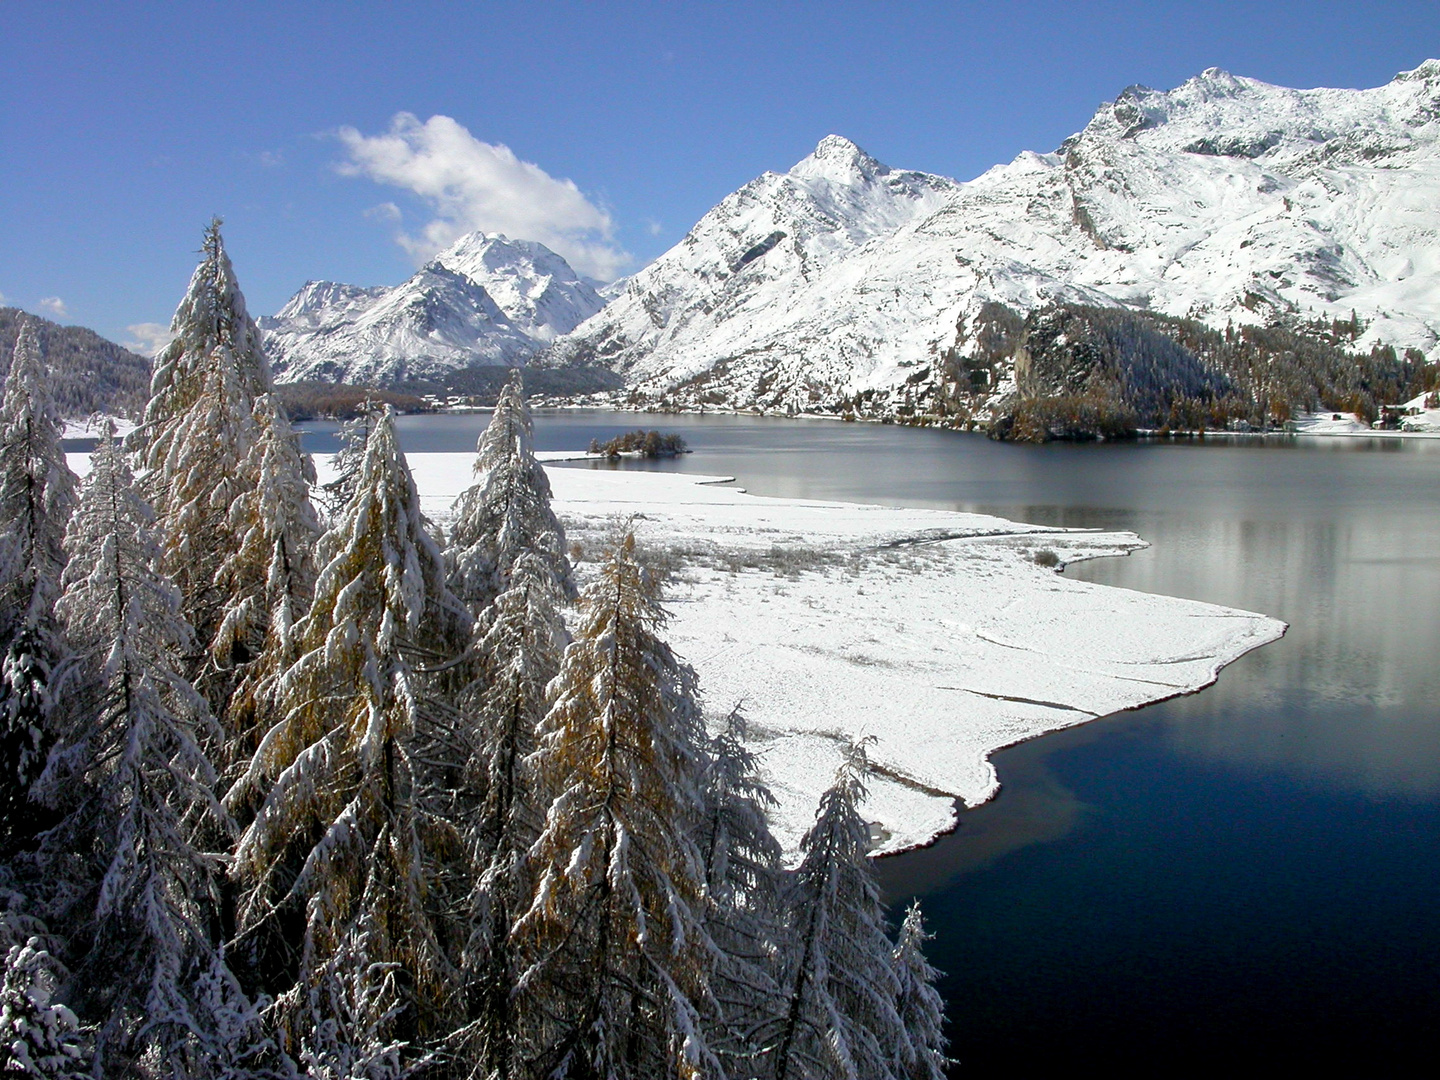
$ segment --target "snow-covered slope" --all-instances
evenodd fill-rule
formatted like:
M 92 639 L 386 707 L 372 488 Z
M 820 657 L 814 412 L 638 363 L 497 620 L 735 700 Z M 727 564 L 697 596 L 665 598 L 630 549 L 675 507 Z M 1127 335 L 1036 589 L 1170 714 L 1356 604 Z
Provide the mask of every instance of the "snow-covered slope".
M 560 257 L 539 243 L 509 240 L 503 236 L 474 233 L 462 238 L 399 286 L 367 288 L 324 281 L 307 283 L 274 317 L 260 320 L 276 375 L 282 381 L 320 380 L 384 386 L 414 380 L 443 378 L 446 373 L 474 366 L 514 365 L 560 334 L 568 332 L 603 306 L 594 288 Z
M 476 232 L 463 237 L 433 260 L 485 289 L 515 327 L 533 339 L 546 342 L 568 332 L 602 308 L 604 303 L 594 286 L 574 270 L 563 258 L 540 243 L 508 239 L 503 235 Z
M 1086 128 L 1050 154 L 1026 153 L 968 183 L 888 169 L 834 135 L 785 175 L 764 174 L 713 208 L 681 243 L 629 280 L 622 295 L 543 355 L 543 364 L 603 363 L 625 373 L 640 391 L 700 403 L 810 409 L 869 388 L 891 389 L 926 379 L 931 362 L 948 349 L 965 356 L 974 346 L 975 317 L 988 300 L 1024 311 L 1051 301 L 1130 305 L 1211 322 L 1260 322 L 1286 311 L 1347 318 L 1353 309 L 1368 326 L 1360 347 L 1382 341 L 1440 356 L 1440 61 L 1431 62 L 1370 90 L 1290 90 L 1210 69 L 1169 93 L 1134 87 L 1099 109 Z

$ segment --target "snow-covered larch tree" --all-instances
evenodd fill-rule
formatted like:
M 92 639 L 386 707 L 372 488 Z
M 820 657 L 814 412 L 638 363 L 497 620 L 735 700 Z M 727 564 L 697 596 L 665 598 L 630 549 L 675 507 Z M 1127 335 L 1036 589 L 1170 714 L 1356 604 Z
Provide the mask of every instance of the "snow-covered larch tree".
M 948 1041 L 944 1033 L 944 1002 L 934 985 L 941 973 L 930 965 L 924 956 L 924 944 L 933 936 L 926 931 L 919 902 L 915 900 L 906 911 L 893 956 L 899 986 L 898 1011 L 907 1038 L 899 1043 L 894 1072 L 898 1080 L 945 1080 L 947 1067 L 951 1063 L 945 1052 Z
M 530 962 L 520 981 L 519 1004 L 529 1023 L 527 1057 L 531 1071 L 547 1076 L 616 1078 L 719 1076 L 723 1071 L 706 1038 L 707 1021 L 718 1011 L 708 988 L 717 950 L 705 927 L 704 866 L 694 839 L 701 818 L 699 728 L 693 676 L 657 635 L 665 622 L 655 582 L 636 560 L 633 536 L 627 536 L 607 558 L 581 598 L 581 622 L 553 686 L 555 701 L 541 727 L 539 745 L 529 764 L 554 794 L 541 834 L 530 851 L 535 896 L 514 931 Z
M 288 470 L 291 475 L 262 481 L 286 492 L 301 492 L 309 483 L 299 453 L 254 453 L 262 431 L 255 412 L 257 400 L 271 391 L 271 378 L 257 326 L 249 315 L 216 220 L 206 230 L 201 260 L 171 324 L 173 339 L 157 358 L 143 424 L 130 439 L 146 472 L 143 480 L 165 534 L 164 566 L 181 590 L 185 615 L 195 629 L 201 649 L 190 673 L 223 720 L 229 696 L 266 636 L 270 588 L 269 559 L 243 559 L 241 549 L 258 525 L 249 516 L 267 506 L 267 500 L 252 493 L 262 482 L 255 472 L 261 466 Z M 286 525 L 304 532 L 306 518 L 303 514 L 291 516 Z M 305 546 L 297 533 L 294 547 Z
M 512 370 L 491 419 L 477 443 L 477 457 L 474 468 L 481 480 L 459 496 L 447 556 L 451 587 L 477 613 L 507 586 L 518 558 L 540 559 L 566 599 L 574 599 L 575 589 L 566 552 L 564 530 L 551 508 L 550 483 L 534 454 L 532 420 L 524 399 L 522 376 L 518 368 Z
M 28 942 L 11 946 L 6 957 L 0 996 L 0 1070 L 5 1076 L 33 1080 L 78 1080 L 89 1075 L 88 1064 L 77 1017 L 69 1008 L 55 999 L 61 969 L 39 938 L 31 938 Z
M 61 446 L 62 422 L 52 397 L 33 322 L 25 317 L 21 322 L 0 407 L 0 809 L 0 847 L 23 840 L 38 808 L 25 805 L 29 790 L 43 768 L 49 740 L 50 676 L 65 651 L 54 611 L 65 561 L 64 534 L 74 503 L 76 479 L 67 466 Z
M 547 687 L 558 672 L 567 634 L 558 607 L 563 595 L 544 556 L 522 555 L 512 564 L 507 586 L 481 614 L 474 633 L 475 680 L 460 693 L 458 740 L 468 753 L 456 790 L 454 819 L 460 827 L 471 864 L 471 889 L 464 965 L 469 1021 L 454 1041 L 458 1055 L 476 1062 L 477 1075 L 513 1076 L 518 1037 L 517 1020 L 512 1002 L 520 964 L 509 939 L 513 921 L 529 904 L 531 891 L 525 855 L 538 834 L 545 811 L 536 773 L 528 760 L 549 703 Z
M 179 670 L 182 655 L 193 648 L 193 633 L 183 617 L 179 592 L 159 570 L 160 546 L 151 509 L 137 492 L 124 455 L 109 436 L 93 454 L 92 467 L 64 541 L 69 557 L 57 610 L 74 653 L 56 674 L 65 704 L 65 725 L 37 791 L 65 811 L 60 824 L 47 832 L 39 857 L 73 870 L 77 861 L 88 915 L 72 906 L 70 949 L 77 955 L 81 1012 L 96 1021 L 95 1071 L 120 1073 L 142 1056 L 181 1076 L 216 1076 L 245 1049 L 227 1043 L 249 1007 L 219 956 L 215 941 L 218 858 L 201 851 L 196 838 L 221 833 L 226 823 L 213 789 L 216 777 L 203 747 L 218 733 L 204 701 Z M 216 970 L 224 971 L 229 993 L 220 1001 L 205 986 Z
M 293 631 L 297 659 L 275 682 L 276 722 L 267 730 L 239 787 L 264 793 L 263 804 L 240 840 L 234 866 L 244 890 L 240 913 L 240 936 L 260 977 L 284 992 L 278 1003 L 296 1053 L 316 1056 L 330 1043 L 383 1047 L 433 1036 L 448 1011 L 457 977 L 440 941 L 427 899 L 427 821 L 419 809 L 412 742 L 425 710 L 426 669 L 441 668 L 464 650 L 470 625 L 462 605 L 446 590 L 440 550 L 425 528 L 414 483 L 396 439 L 393 414 L 386 410 L 371 430 L 351 501 L 320 541 L 314 602 Z M 292 928 L 299 939 L 298 956 L 286 952 Z
M 297 657 L 294 630 L 297 620 L 309 609 L 315 582 L 314 548 L 319 536 L 318 521 L 308 494 L 314 479 L 313 462 L 302 450 L 280 403 L 273 393 L 257 397 L 253 411 L 256 432 L 247 467 L 255 485 L 242 493 L 231 505 L 231 526 L 239 544 L 221 564 L 217 581 L 239 599 L 227 612 L 212 641 L 212 654 L 221 661 L 252 657 L 227 710 L 232 739 L 227 765 L 242 767 L 253 751 L 279 676 Z M 253 588 L 263 580 L 263 591 Z
M 697 836 L 704 864 L 709 905 L 708 926 L 721 954 L 711 985 L 722 1010 L 721 1021 L 711 1038 L 731 1076 L 755 1075 L 765 1048 L 763 1041 L 782 1005 L 776 977 L 779 951 L 778 890 L 781 877 L 781 847 L 770 832 L 765 811 L 776 802 L 760 776 L 758 757 L 745 745 L 746 719 L 737 705 L 708 744 L 702 790 L 704 815 Z
M 558 607 L 575 594 L 562 529 L 551 509 L 549 482 L 533 454 L 531 423 L 518 370 L 514 371 L 479 442 L 475 470 L 483 478 L 457 500 L 458 521 L 446 553 L 452 588 L 464 595 L 477 617 L 472 649 L 473 677 L 459 695 L 458 743 L 465 749 L 465 763 L 455 787 L 455 814 L 473 864 L 465 970 L 470 1021 L 453 1039 L 459 1055 L 475 1061 L 479 1074 L 509 1076 L 513 1070 L 517 1033 L 512 997 L 520 971 L 509 938 L 512 922 L 530 903 L 524 855 L 537 835 L 545 812 L 535 773 L 526 766 L 549 703 L 547 686 L 557 673 L 568 636 Z
M 830 788 L 822 796 L 815 823 L 800 843 L 803 856 L 783 900 L 796 919 L 795 938 L 789 943 L 781 983 L 785 997 L 784 1010 L 768 1042 L 774 1045 L 773 1080 L 893 1080 L 897 1049 L 907 1040 L 897 1007 L 900 992 L 877 881 L 867 855 L 869 829 L 858 809 L 868 768 L 864 744 L 852 745 Z
M 345 510 L 354 495 L 370 434 L 375 424 L 384 413 L 384 405 L 372 400 L 367 400 L 360 405 L 356 415 L 342 423 L 338 433 L 340 448 L 331 462 L 332 478 L 316 489 L 315 495 L 327 517 L 332 520 Z

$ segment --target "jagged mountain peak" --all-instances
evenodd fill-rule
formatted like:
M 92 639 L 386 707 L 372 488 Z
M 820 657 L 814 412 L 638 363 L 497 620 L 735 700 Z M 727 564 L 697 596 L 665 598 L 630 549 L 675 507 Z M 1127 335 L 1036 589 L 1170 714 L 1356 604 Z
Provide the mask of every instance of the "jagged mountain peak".
M 845 137 L 832 134 L 821 139 L 812 153 L 792 167 L 788 175 L 804 179 L 822 179 L 835 183 L 848 184 L 871 182 L 890 173 L 890 169 Z
M 324 311 L 377 298 L 388 290 L 384 287 L 364 287 L 324 280 L 309 280 L 297 291 L 275 316 L 280 319 L 299 319 L 314 318 Z
M 513 240 L 500 233 L 473 232 L 462 237 L 432 260 L 432 265 L 444 266 L 484 287 L 509 318 L 524 333 L 539 342 L 547 342 L 571 330 L 602 307 L 604 303 L 590 281 L 574 270 L 563 257 L 541 243 L 520 239 Z
M 1408 71 L 1402 71 L 1395 76 L 1394 82 L 1407 82 L 1440 83 L 1440 59 L 1432 59 L 1426 60 L 1415 68 Z
M 445 373 L 468 367 L 518 363 L 557 336 L 571 330 L 604 305 L 595 288 L 555 252 L 538 242 L 510 238 L 498 233 L 472 232 L 459 238 L 397 287 L 363 287 L 327 281 L 308 281 L 275 317 L 261 321 L 274 368 L 284 380 L 320 379 L 383 385 L 409 380 L 442 381 Z

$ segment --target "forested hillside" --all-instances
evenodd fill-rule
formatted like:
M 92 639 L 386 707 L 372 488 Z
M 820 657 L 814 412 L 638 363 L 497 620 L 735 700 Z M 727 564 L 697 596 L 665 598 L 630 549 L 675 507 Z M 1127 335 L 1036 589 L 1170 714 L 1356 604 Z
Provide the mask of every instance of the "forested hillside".
M 11 307 L 0 307 L 0 376 L 7 372 L 22 316 L 33 321 L 39 348 L 51 374 L 55 403 L 65 418 L 85 417 L 97 412 L 137 418 L 147 398 L 150 378 L 150 361 L 82 327 L 60 325 Z
M 1268 326 L 1232 326 L 1218 331 L 1198 321 L 1124 309 L 1052 304 L 1023 317 L 1004 309 L 991 310 L 989 338 L 964 360 L 949 356 L 937 375 L 936 411 L 962 415 L 988 397 L 975 381 L 977 371 L 986 387 L 1013 371 L 1013 391 L 985 406 L 990 412 L 987 429 L 996 437 L 1029 440 L 1133 435 L 1137 428 L 1176 430 L 1279 426 L 1301 412 L 1323 409 L 1357 413 L 1364 421 L 1375 421 L 1382 405 L 1399 403 L 1435 385 L 1440 369 L 1414 348 L 1399 356 L 1392 347 L 1354 348 L 1364 329 L 1358 319 L 1324 321 L 1278 320 Z

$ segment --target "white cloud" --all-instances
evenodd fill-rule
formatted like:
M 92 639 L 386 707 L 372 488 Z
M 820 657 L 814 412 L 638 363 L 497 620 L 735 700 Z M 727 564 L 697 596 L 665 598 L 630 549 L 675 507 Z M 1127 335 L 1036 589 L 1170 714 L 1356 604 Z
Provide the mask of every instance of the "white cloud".
M 59 297 L 54 296 L 42 298 L 38 302 L 39 307 L 58 318 L 68 317 L 69 313 L 65 302 Z
M 153 358 L 173 339 L 168 325 L 152 322 L 129 324 L 126 329 L 132 335 L 132 339 L 122 342 L 123 347 L 138 354 Z
M 392 222 L 399 222 L 403 216 L 398 204 L 388 201 L 369 208 L 364 211 L 364 216 L 371 219 Z
M 658 236 L 662 231 L 662 225 L 658 220 L 652 219 L 647 219 L 646 224 L 647 233 L 652 236 Z
M 0 292 L 0 305 L 4 305 L 7 303 L 5 295 L 3 292 Z
M 267 168 L 275 168 L 283 165 L 285 159 L 282 151 L 263 150 L 258 154 L 257 159 L 261 166 Z
M 344 175 L 359 176 L 414 192 L 431 206 L 437 215 L 416 234 L 400 231 L 395 239 L 422 262 L 467 232 L 482 230 L 540 242 L 558 252 L 580 271 L 605 280 L 614 278 L 631 257 L 612 242 L 614 224 L 610 214 L 590 201 L 571 180 L 553 178 L 536 164 L 521 161 L 506 145 L 481 142 L 450 116 L 436 115 L 423 123 L 414 115 L 405 111 L 394 116 L 387 133 L 367 137 L 351 126 L 337 132 L 350 158 L 336 167 Z

